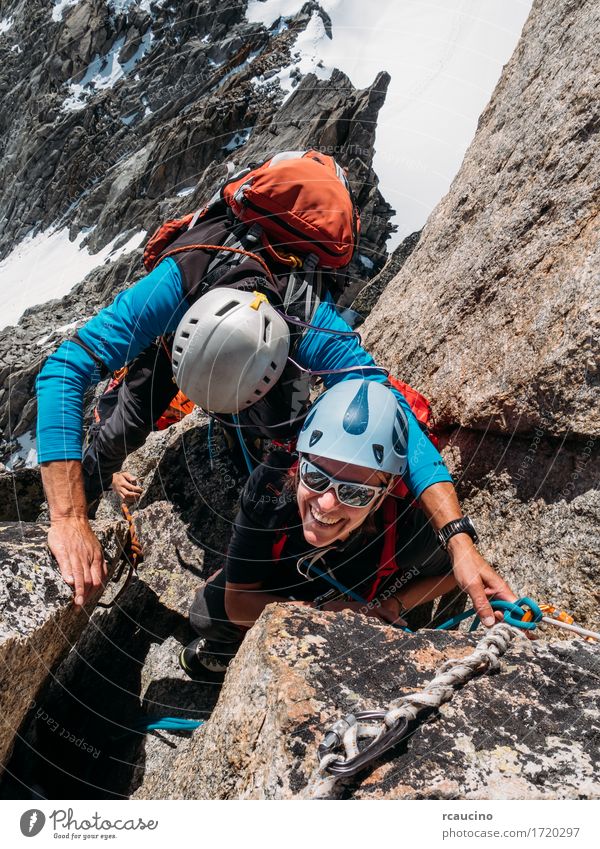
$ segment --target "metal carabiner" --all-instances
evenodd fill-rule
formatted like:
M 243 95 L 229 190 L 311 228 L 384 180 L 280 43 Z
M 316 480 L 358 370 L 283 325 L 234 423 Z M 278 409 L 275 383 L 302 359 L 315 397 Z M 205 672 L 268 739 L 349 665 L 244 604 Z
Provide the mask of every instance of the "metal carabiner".
M 358 755 L 345 761 L 340 758 L 332 762 L 325 767 L 326 771 L 338 777 L 350 777 L 368 766 L 387 751 L 398 743 L 406 736 L 409 725 L 409 718 L 400 718 L 396 723 L 370 744 L 365 747 Z M 356 713 L 356 719 L 380 719 L 386 715 L 384 711 Z M 320 746 L 318 754 L 322 752 Z

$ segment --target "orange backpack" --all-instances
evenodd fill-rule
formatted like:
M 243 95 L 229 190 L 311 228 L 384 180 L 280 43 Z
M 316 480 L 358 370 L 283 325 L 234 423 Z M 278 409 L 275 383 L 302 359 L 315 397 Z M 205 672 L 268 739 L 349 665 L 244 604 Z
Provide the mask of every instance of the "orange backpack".
M 163 430 L 180 421 L 192 412 L 196 405 L 180 390 L 170 403 L 166 410 L 162 414 L 155 424 L 157 430 Z
M 332 157 L 314 150 L 281 152 L 259 164 L 245 169 L 229 178 L 203 209 L 176 219 L 168 220 L 159 227 L 147 243 L 143 259 L 146 270 L 151 271 L 172 242 L 204 217 L 216 203 L 224 201 L 239 221 L 258 229 L 261 243 L 277 261 L 299 266 L 307 256 L 313 255 L 313 266 L 339 269 L 349 264 L 357 247 L 360 229 L 360 218 L 345 172 Z M 200 246 L 220 250 L 221 246 Z

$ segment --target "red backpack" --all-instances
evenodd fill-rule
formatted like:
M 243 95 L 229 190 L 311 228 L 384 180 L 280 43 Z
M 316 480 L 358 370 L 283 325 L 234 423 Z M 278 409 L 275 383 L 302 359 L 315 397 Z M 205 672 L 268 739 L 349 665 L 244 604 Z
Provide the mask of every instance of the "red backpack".
M 143 261 L 147 270 L 151 271 L 169 246 L 187 230 L 191 229 L 216 203 L 224 201 L 238 220 L 256 229 L 262 245 L 277 261 L 296 267 L 300 266 L 312 255 L 312 267 L 339 269 L 349 264 L 357 247 L 360 229 L 360 218 L 344 171 L 333 157 L 314 150 L 281 152 L 259 164 L 245 169 L 229 178 L 203 209 L 176 219 L 168 220 L 157 229 L 145 247 Z M 223 246 L 199 245 L 194 247 L 205 249 L 223 250 Z

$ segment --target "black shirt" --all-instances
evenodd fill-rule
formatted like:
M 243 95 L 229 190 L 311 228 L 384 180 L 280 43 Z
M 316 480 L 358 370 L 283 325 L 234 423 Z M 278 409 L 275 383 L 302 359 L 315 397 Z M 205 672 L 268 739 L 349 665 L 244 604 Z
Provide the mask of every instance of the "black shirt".
M 375 532 L 368 536 L 362 526 L 333 549 L 314 549 L 305 541 L 296 499 L 295 472 L 297 456 L 281 451 L 271 454 L 264 463 L 253 472 L 242 493 L 240 510 L 237 515 L 227 555 L 226 568 L 227 581 L 236 584 L 260 583 L 265 591 L 301 600 L 311 600 L 331 589 L 331 585 L 322 578 L 307 579 L 297 568 L 300 559 L 302 572 L 306 570 L 306 560 L 325 553 L 315 561 L 315 566 L 321 571 L 329 571 L 333 578 L 360 596 L 365 597 L 375 578 L 383 547 L 383 523 L 380 509 L 375 515 Z

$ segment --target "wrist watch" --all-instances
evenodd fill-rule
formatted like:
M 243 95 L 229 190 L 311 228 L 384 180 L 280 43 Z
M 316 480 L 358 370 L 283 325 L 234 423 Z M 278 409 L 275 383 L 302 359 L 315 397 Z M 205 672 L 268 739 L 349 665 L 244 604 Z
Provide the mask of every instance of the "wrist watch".
M 462 533 L 467 533 L 475 544 L 479 539 L 473 524 L 469 517 L 465 516 L 462 518 L 450 521 L 437 532 L 438 539 L 443 549 L 447 550 L 448 543 L 452 536 Z

